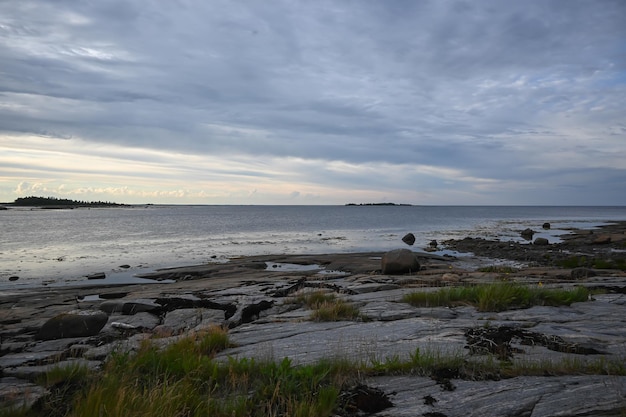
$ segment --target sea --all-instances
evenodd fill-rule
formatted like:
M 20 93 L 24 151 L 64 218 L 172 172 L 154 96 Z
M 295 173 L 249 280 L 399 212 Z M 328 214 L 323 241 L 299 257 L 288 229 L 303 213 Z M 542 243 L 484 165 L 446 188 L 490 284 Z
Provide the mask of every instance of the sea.
M 167 267 L 224 262 L 231 258 L 250 255 L 379 252 L 399 248 L 421 251 L 433 240 L 440 242 L 467 237 L 477 237 L 525 242 L 519 233 L 527 227 L 537 231 L 536 237 L 547 237 L 553 244 L 575 228 L 592 229 L 611 222 L 626 220 L 626 207 L 522 206 L 416 206 L 394 205 L 294 206 L 143 205 L 105 208 L 49 209 L 14 207 L 0 211 L 0 293 L 22 288 L 51 287 L 68 285 L 119 284 L 152 282 L 136 275 Z M 404 245 L 401 237 L 412 232 L 417 239 L 413 246 Z M 91 280 L 87 276 L 105 273 L 105 281 Z M 541 227 L 546 221 L 552 225 L 548 231 Z M 446 254 L 443 247 L 438 253 Z

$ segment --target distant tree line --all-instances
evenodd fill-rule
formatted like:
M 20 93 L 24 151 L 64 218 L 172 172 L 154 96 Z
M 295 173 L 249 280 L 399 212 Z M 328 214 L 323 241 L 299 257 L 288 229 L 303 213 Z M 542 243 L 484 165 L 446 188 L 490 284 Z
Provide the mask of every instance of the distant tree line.
M 12 203 L 16 206 L 35 206 L 48 207 L 52 206 L 57 207 L 61 206 L 64 207 L 99 207 L 122 206 L 124 205 L 112 202 L 105 202 L 101 201 L 91 202 L 67 199 L 61 199 L 54 197 L 42 197 L 30 196 L 28 197 L 18 198 Z

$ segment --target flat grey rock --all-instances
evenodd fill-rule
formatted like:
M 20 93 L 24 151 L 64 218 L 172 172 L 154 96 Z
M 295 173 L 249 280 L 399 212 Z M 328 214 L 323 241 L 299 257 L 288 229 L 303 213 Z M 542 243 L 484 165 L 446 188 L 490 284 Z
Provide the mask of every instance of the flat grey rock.
M 173 330 L 176 333 L 187 331 L 200 327 L 208 327 L 211 325 L 221 325 L 224 321 L 224 312 L 220 310 L 214 310 L 191 308 L 193 309 L 181 309 L 172 311 L 167 313 L 163 321 L 162 325 Z
M 368 284 L 353 285 L 346 287 L 351 291 L 358 294 L 376 292 L 395 290 L 400 288 L 400 286 L 395 284 L 385 283 L 370 283 Z
M 57 350 L 55 351 L 47 351 L 31 352 L 27 351 L 9 354 L 0 357 L 0 367 L 5 369 L 13 367 L 24 366 L 30 364 L 34 364 L 60 357 L 65 351 L 63 350 Z
M 386 393 L 395 393 L 390 397 L 394 407 L 387 409 L 382 414 L 389 417 L 413 417 L 427 414 L 454 417 L 513 417 L 522 416 L 543 417 L 566 416 L 578 417 L 589 416 L 620 416 L 626 405 L 626 377 L 598 376 L 536 377 L 521 377 L 496 381 L 475 381 L 452 380 L 453 391 L 445 391 L 430 378 L 403 376 L 398 377 L 376 377 L 368 380 L 369 385 L 382 388 Z M 426 397 L 429 397 L 431 405 L 426 404 Z
M 27 380 L 33 381 L 53 369 L 77 366 L 83 366 L 89 369 L 94 370 L 102 366 L 100 361 L 87 360 L 82 358 L 72 358 L 67 360 L 44 365 L 26 366 L 20 366 L 11 368 L 7 368 L 3 370 L 4 375 Z
M 382 301 L 380 302 L 371 302 L 360 308 L 360 313 L 372 320 L 383 321 L 396 321 L 419 316 L 420 313 L 416 309 L 411 307 L 406 304 Z
M 160 318 L 148 312 L 143 312 L 132 315 L 112 314 L 109 318 L 109 322 L 102 331 L 110 331 L 109 327 L 121 330 L 128 329 L 145 330 L 145 329 L 149 330 L 153 329 L 160 324 Z
M 24 407 L 28 408 L 29 407 L 45 394 L 46 390 L 41 386 L 25 380 L 13 377 L 2 377 L 0 380 L 0 404 L 8 410 L 17 409 Z
M 132 336 L 126 339 L 119 340 L 103 345 L 90 348 L 83 354 L 83 358 L 88 360 L 101 361 L 106 359 L 112 352 L 129 352 L 136 351 L 140 346 L 142 342 L 150 337 L 150 334 L 140 333 Z

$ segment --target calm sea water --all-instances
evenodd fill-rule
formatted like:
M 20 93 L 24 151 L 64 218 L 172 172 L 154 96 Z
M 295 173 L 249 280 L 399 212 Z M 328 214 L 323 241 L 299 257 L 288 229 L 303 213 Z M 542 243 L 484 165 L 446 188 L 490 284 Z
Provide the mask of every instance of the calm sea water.
M 626 220 L 626 207 L 525 207 L 451 206 L 148 206 L 124 208 L 53 210 L 14 208 L 0 212 L 0 291 L 18 287 L 85 283 L 85 275 L 103 272 L 127 281 L 133 273 L 144 272 L 161 267 L 214 262 L 241 255 L 356 252 L 365 251 L 383 251 L 406 246 L 400 239 L 408 232 L 415 233 L 417 240 L 412 249 L 418 251 L 434 239 L 439 241 L 469 236 L 519 240 L 519 232 L 527 227 L 540 231 L 543 222 L 551 222 L 552 230 L 538 234 L 554 242 L 571 227 L 591 228 L 611 221 Z M 13 276 L 19 277 L 18 281 L 8 281 Z

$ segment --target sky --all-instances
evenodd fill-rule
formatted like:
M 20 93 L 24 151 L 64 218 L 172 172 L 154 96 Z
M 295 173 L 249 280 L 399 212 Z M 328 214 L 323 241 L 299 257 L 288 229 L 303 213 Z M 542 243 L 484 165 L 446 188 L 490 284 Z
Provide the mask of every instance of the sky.
M 312 1 L 270 0 L 91 0 L 0 0 L 0 202 L 30 195 L 126 203 L 209 204 L 334 204 L 388 202 L 431 205 L 626 205 L 626 0 L 318 0 Z

